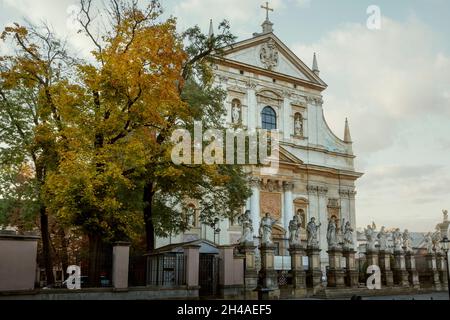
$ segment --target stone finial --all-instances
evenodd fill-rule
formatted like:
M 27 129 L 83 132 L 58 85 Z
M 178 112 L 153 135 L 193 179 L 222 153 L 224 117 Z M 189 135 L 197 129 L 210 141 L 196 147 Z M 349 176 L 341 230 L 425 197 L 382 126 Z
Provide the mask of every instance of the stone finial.
M 269 11 L 274 11 L 271 7 L 270 9 L 268 2 L 266 2 L 266 6 L 261 6 L 262 9 L 266 10 L 266 20 L 263 22 L 262 26 L 263 30 L 263 34 L 273 32 L 273 24 L 269 19 Z
M 352 140 L 350 132 L 348 119 L 346 118 L 345 124 L 344 141 L 345 142 L 351 144 L 352 142 Z
M 214 20 L 210 19 L 209 34 L 209 38 L 212 38 L 214 35 L 213 21 Z
M 319 67 L 318 69 L 318 65 L 316 53 L 314 53 L 313 59 L 313 63 L 312 70 L 318 77 L 320 73 Z

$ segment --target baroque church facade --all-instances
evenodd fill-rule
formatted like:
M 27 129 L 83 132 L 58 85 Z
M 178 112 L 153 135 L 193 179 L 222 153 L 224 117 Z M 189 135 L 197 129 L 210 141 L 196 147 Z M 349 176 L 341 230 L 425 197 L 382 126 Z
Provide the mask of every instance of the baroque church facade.
M 296 214 L 301 218 L 302 228 L 302 240 L 306 242 L 306 225 L 313 216 L 321 225 L 318 233 L 322 265 L 328 265 L 327 250 L 328 246 L 326 237 L 328 221 L 333 216 L 337 219 L 339 228 L 344 222 L 350 222 L 354 231 L 354 243 L 356 248 L 356 240 L 355 181 L 363 175 L 355 170 L 351 136 L 347 119 L 343 140 L 334 134 L 325 120 L 322 94 L 328 85 L 321 79 L 316 56 L 311 69 L 303 62 L 273 33 L 273 25 L 267 17 L 262 26 L 262 32 L 254 34 L 252 38 L 236 43 L 225 51 L 224 56 L 214 60 L 215 81 L 217 85 L 227 92 L 226 104 L 227 112 L 226 122 L 230 126 L 238 124 L 249 131 L 262 129 L 279 131 L 279 167 L 276 173 L 267 175 L 260 167 L 251 167 L 251 185 L 252 195 L 242 212 L 250 210 L 256 244 L 259 238 L 258 230 L 261 219 L 268 212 L 277 222 L 273 231 L 273 240 L 277 247 L 276 256 L 288 257 L 289 223 Z M 205 240 L 218 245 L 230 245 L 238 243 L 242 233 L 242 226 L 236 221 L 225 219 L 213 225 L 203 225 L 198 218 L 199 207 L 196 202 L 187 203 L 187 211 L 190 216 L 192 228 L 182 234 L 156 240 L 157 247 L 200 240 Z

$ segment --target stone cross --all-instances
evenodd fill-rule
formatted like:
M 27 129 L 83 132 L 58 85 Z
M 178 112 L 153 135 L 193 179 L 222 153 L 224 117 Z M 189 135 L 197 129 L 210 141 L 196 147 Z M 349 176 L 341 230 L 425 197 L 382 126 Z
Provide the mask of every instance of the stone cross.
M 269 20 L 269 11 L 273 11 L 272 12 L 275 10 L 269 7 L 269 3 L 267 2 L 266 1 L 266 6 L 262 6 L 261 4 L 261 8 L 266 10 L 266 20 Z

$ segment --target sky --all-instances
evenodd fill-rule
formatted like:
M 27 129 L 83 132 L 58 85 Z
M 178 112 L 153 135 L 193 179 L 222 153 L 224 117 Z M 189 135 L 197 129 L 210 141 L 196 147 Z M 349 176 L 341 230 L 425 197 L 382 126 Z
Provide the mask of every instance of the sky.
M 374 221 L 379 226 L 406 228 L 412 231 L 424 232 L 434 230 L 435 225 L 442 220 L 442 209 L 450 209 L 450 2 L 446 0 L 352 0 L 273 0 L 268 3 L 275 10 L 269 14 L 276 34 L 305 64 L 312 65 L 313 52 L 317 52 L 321 78 L 329 85 L 324 94 L 324 110 L 327 121 L 334 132 L 343 139 L 345 117 L 349 119 L 354 146 L 356 170 L 366 174 L 357 182 L 357 225 L 363 227 Z M 248 38 L 255 32 L 259 32 L 266 13 L 259 7 L 266 1 L 258 0 L 161 0 L 166 17 L 177 16 L 180 31 L 197 24 L 206 32 L 211 18 L 217 24 L 224 19 L 229 20 L 234 34 L 241 40 Z M 71 17 L 78 0 L 0 0 L 0 29 L 13 22 L 21 22 L 25 19 L 35 22 L 48 21 L 61 37 L 66 37 L 71 45 L 83 55 L 89 52 L 88 40 L 78 33 Z M 377 5 L 381 14 L 381 29 L 374 30 L 367 27 L 369 5 Z M 8 50 L 0 44 L 0 55 Z

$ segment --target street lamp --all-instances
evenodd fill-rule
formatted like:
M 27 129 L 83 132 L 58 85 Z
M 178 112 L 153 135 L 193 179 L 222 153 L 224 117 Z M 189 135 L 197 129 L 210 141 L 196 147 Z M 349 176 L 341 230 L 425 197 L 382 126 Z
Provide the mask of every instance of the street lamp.
M 441 242 L 441 247 L 443 251 L 445 254 L 446 263 L 447 271 L 447 277 L 449 296 L 449 300 L 450 298 L 450 276 L 449 263 L 449 259 L 448 255 L 450 242 L 447 236 L 445 236 Z

